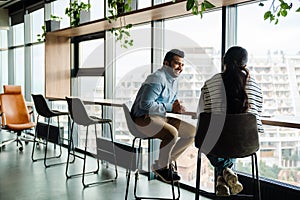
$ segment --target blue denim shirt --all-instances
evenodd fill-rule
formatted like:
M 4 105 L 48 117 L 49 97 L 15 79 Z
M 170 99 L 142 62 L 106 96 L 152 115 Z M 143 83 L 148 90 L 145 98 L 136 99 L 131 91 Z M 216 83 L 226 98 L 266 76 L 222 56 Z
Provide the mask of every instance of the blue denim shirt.
M 168 71 L 168 66 L 164 66 L 155 72 L 149 75 L 144 82 L 138 92 L 136 98 L 132 107 L 131 112 L 132 117 L 139 117 L 145 115 L 156 115 L 165 116 L 167 112 L 172 112 L 172 105 L 177 98 L 178 82 L 178 78 L 172 77 Z

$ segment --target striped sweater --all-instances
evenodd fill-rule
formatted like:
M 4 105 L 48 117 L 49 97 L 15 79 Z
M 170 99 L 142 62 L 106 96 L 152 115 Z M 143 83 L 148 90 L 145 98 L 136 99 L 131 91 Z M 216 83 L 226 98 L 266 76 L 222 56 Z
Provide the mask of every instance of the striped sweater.
M 198 107 L 198 114 L 202 112 L 217 112 L 226 113 L 226 104 L 227 106 L 226 98 L 226 94 L 225 89 L 222 78 L 221 73 L 214 75 L 211 79 L 207 80 L 201 90 L 201 94 Z M 246 92 L 248 96 L 248 100 L 250 108 L 246 111 L 255 115 L 257 120 L 258 132 L 263 133 L 264 132 L 260 118 L 262 110 L 263 99 L 262 96 L 262 92 L 259 86 L 253 78 L 249 77 L 246 83 Z

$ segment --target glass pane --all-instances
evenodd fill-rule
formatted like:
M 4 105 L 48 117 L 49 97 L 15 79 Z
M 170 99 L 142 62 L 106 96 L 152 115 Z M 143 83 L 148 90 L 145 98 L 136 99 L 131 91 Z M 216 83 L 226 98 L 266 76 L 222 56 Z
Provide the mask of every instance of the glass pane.
M 68 145 L 68 140 L 65 139 L 69 138 L 69 131 L 71 130 L 68 130 L 69 126 L 68 121 L 68 117 L 65 115 L 59 117 L 60 127 L 61 128 L 62 126 L 64 131 L 63 138 L 66 140 L 63 140 L 63 143 L 66 145 Z M 48 101 L 48 104 L 51 109 L 55 110 L 64 111 L 62 112 L 67 112 L 68 110 L 67 102 L 65 101 Z M 57 124 L 58 122 L 56 117 L 54 117 L 51 119 L 53 124 Z
M 0 78 L 0 85 L 4 85 L 8 84 L 8 49 L 7 51 L 8 45 L 7 35 L 8 31 L 6 30 L 0 30 L 0 69 L 1 73 Z M 3 92 L 3 87 L 0 87 L 0 92 Z
M 116 44 L 117 51 L 116 54 L 116 62 L 115 77 L 116 81 L 114 98 L 123 100 L 125 102 L 129 100 L 134 101 L 136 94 L 140 87 L 142 82 L 146 79 L 146 77 L 151 71 L 151 28 L 149 24 L 140 26 L 133 27 L 131 31 L 131 37 L 134 41 L 134 45 L 128 49 L 120 48 L 118 41 Z M 114 112 L 115 120 L 114 118 L 115 126 L 115 137 L 116 141 L 124 142 L 131 145 L 133 137 L 129 133 L 127 127 L 126 120 L 124 114 L 123 109 L 114 109 L 115 113 Z
M 24 93 L 25 87 L 25 72 L 24 67 L 25 69 L 24 56 L 24 47 L 21 47 L 14 49 L 15 59 L 15 85 L 21 85 L 23 94 L 26 94 Z
M 89 0 L 89 1 L 91 5 L 90 11 L 91 17 L 90 15 L 91 19 L 90 20 L 92 21 L 98 19 L 104 18 L 104 2 L 106 1 L 102 0 L 104 1 L 94 0 Z M 86 4 L 88 2 L 87 0 Z
M 168 2 L 173 1 L 171 0 L 154 0 L 154 5 L 162 4 Z
M 37 38 L 37 34 L 43 34 L 42 26 L 44 25 L 44 9 L 40 9 L 31 13 L 30 12 L 31 22 L 31 41 L 34 42 L 38 41 Z
M 250 4 L 238 7 L 238 21 L 237 25 L 238 41 L 238 45 L 242 46 L 248 50 L 249 56 L 248 68 L 250 72 L 260 85 L 263 91 L 264 103 L 263 115 L 289 115 L 294 116 L 300 114 L 300 56 L 299 48 L 300 42 L 298 38 L 300 34 L 299 23 L 299 14 L 291 10 L 284 19 L 279 19 L 278 26 L 263 20 L 263 16 L 267 8 L 269 8 L 271 1 L 267 1 L 265 7 L 261 7 L 256 4 Z M 296 169 L 300 167 L 299 158 L 300 154 L 298 145 L 300 141 L 299 130 L 275 127 L 265 126 L 265 133 L 260 135 L 261 148 L 260 149 L 260 175 L 269 178 L 282 181 L 293 185 L 297 185 L 294 174 Z M 247 163 L 239 161 L 238 169 L 243 170 Z
M 32 93 L 40 94 L 44 94 L 45 84 L 45 76 L 44 53 L 44 44 L 40 44 L 36 45 L 33 45 L 32 48 Z
M 8 51 L 6 50 L 4 51 L 0 51 L 0 65 L 1 63 L 0 69 L 1 73 L 0 78 L 0 84 L 1 86 L 4 85 L 8 84 Z M 0 87 L 0 92 L 3 92 L 3 87 Z
M 102 39 L 89 40 L 89 41 L 80 42 L 79 47 L 80 56 L 79 59 L 79 68 L 104 68 L 104 39 L 100 38 Z
M 101 77 L 78 77 L 76 81 L 77 85 L 78 96 L 83 99 L 103 99 L 104 97 L 104 76 L 99 76 Z M 88 151 L 96 154 L 95 128 L 92 125 L 89 129 L 88 142 Z M 81 126 L 79 127 L 78 128 L 78 132 L 77 143 L 77 147 L 84 149 L 85 145 L 86 137 L 86 127 Z M 89 115 L 95 116 L 102 117 L 102 107 L 97 105 L 86 105 L 86 109 Z M 102 135 L 102 128 L 101 126 L 97 126 L 97 135 Z
M 169 50 L 175 48 L 181 49 L 185 52 L 184 67 L 179 83 L 178 99 L 182 100 L 188 111 L 195 111 L 197 108 L 201 90 L 205 80 L 209 79 L 214 74 L 221 71 L 221 38 L 222 32 L 221 27 L 221 11 L 219 10 L 214 12 L 205 13 L 202 19 L 199 19 L 199 16 L 192 16 L 174 19 L 165 21 L 165 53 Z M 196 169 L 197 149 L 192 146 L 183 153 L 183 154 L 178 160 L 177 164 L 179 173 L 182 175 L 182 181 L 187 184 L 193 186 L 195 185 Z M 208 177 L 202 179 L 201 186 L 205 191 L 213 191 L 214 179 L 213 170 L 207 159 L 203 159 L 201 176 Z M 194 120 L 189 117 L 185 117 L 182 119 L 196 125 L 197 120 Z
M 138 2 L 138 9 L 146 8 L 147 7 L 151 7 L 151 4 L 152 0 L 137 0 Z
M 57 0 L 51 3 L 53 10 L 53 15 L 57 16 L 62 17 L 62 19 L 60 23 L 60 29 L 65 28 L 70 26 L 70 21 L 69 17 L 65 14 L 65 10 L 68 6 L 69 8 L 69 0 Z
M 22 23 L 20 24 L 14 25 L 13 28 L 13 45 L 15 46 L 19 45 L 23 45 L 24 43 L 24 23 Z
M 8 46 L 8 41 L 7 37 L 8 31 L 6 30 L 0 30 L 0 49 L 7 48 Z

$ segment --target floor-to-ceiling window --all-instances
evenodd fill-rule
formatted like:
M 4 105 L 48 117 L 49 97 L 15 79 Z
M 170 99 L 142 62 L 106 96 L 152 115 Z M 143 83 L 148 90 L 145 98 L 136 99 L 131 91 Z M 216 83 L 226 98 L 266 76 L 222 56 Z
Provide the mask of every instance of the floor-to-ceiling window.
M 41 28 L 44 24 L 44 10 L 43 8 L 30 13 L 31 34 L 30 43 L 32 43 L 31 50 L 31 77 L 32 75 L 31 84 L 31 93 L 40 94 L 44 94 L 45 84 L 45 62 L 44 58 L 45 54 L 44 47 L 44 43 L 37 43 L 38 39 L 38 34 L 41 34 L 42 30 L 42 28 Z
M 14 79 L 13 84 L 20 85 L 21 85 L 23 94 L 24 94 L 25 80 L 24 65 L 25 67 L 24 52 L 24 23 L 22 23 L 12 26 L 13 34 L 13 49 L 11 49 L 13 53 L 13 63 L 12 67 L 14 68 Z
M 105 68 L 104 63 L 105 56 L 104 51 L 104 36 L 102 32 L 93 36 L 89 36 L 83 37 L 76 39 L 74 46 L 78 46 L 78 51 L 74 49 L 74 53 L 77 55 L 78 59 L 74 58 L 74 63 L 72 83 L 72 94 L 86 100 L 91 100 L 91 101 L 104 98 L 104 83 L 105 79 L 104 72 Z M 101 117 L 103 112 L 102 106 L 97 105 L 86 105 L 87 112 L 91 115 Z M 78 127 L 78 133 L 77 148 L 84 148 L 85 142 L 85 127 Z M 95 136 L 93 132 L 95 130 L 91 127 L 88 142 L 88 150 L 91 152 L 96 153 L 96 147 Z M 102 127 L 99 127 L 96 134 L 101 135 L 102 131 Z
M 284 115 L 295 116 L 300 114 L 300 44 L 299 37 L 300 33 L 299 22 L 300 18 L 299 14 L 291 10 L 285 18 L 281 17 L 278 24 L 274 26 L 274 22 L 264 21 L 264 13 L 273 1 L 268 1 L 264 7 L 260 7 L 257 3 L 244 5 L 238 7 L 237 40 L 237 44 L 247 49 L 249 54 L 248 68 L 251 74 L 261 86 L 263 93 L 264 102 L 263 109 L 263 115 L 268 116 L 277 116 Z M 260 164 L 260 176 L 277 180 L 294 185 L 299 186 L 300 178 L 298 174 L 300 165 L 300 153 L 299 149 L 300 139 L 300 131 L 296 129 L 292 129 L 269 126 L 264 126 L 265 133 L 260 135 L 260 148 L 259 152 Z M 237 168 L 243 171 L 250 171 L 246 161 L 240 160 L 237 164 Z M 294 7 L 297 7 L 296 2 Z
M 213 12 L 205 13 L 202 19 L 198 16 L 191 16 L 173 19 L 169 20 L 165 20 L 164 41 L 165 45 L 164 47 L 165 51 L 175 48 L 181 49 L 185 52 L 184 69 L 180 78 L 178 98 L 183 101 L 185 106 L 188 111 L 195 111 L 197 108 L 201 90 L 205 80 L 209 79 L 214 74 L 221 71 L 221 43 L 222 27 L 221 23 L 222 13 L 220 9 Z M 178 169 L 182 177 L 182 182 L 194 186 L 195 184 L 196 169 L 197 149 L 192 146 L 178 159 Z M 201 188 L 205 188 L 207 190 L 212 190 L 214 177 L 212 168 L 205 157 L 203 155 L 205 172 L 201 176 L 205 177 L 201 183 Z M 182 118 L 196 125 L 197 120 L 193 120 L 190 116 L 189 116 Z
M 0 66 L 1 75 L 0 76 L 0 84 L 3 85 L 8 84 L 8 50 L 7 33 L 9 31 L 5 30 L 0 30 Z M 0 86 L 0 92 L 4 91 L 3 90 L 2 86 L 1 88 Z

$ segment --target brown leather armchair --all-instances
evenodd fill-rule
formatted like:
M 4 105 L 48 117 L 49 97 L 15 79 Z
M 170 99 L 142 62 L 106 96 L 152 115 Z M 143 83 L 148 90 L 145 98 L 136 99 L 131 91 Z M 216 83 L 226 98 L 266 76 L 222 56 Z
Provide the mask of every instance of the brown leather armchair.
M 4 93 L 0 94 L 1 115 L 2 119 L 2 124 L 1 122 L 2 129 L 5 129 L 12 132 L 17 133 L 17 137 L 14 139 L 6 141 L 4 141 L 0 144 L 0 148 L 1 148 L 6 145 L 15 141 L 17 142 L 17 146 L 20 144 L 19 150 L 22 151 L 23 149 L 23 145 L 20 138 L 22 132 L 25 130 L 33 128 L 36 124 L 35 123 L 30 121 L 30 115 L 26 105 L 25 100 L 21 92 L 21 86 L 8 85 L 4 85 L 3 87 L 4 89 Z

